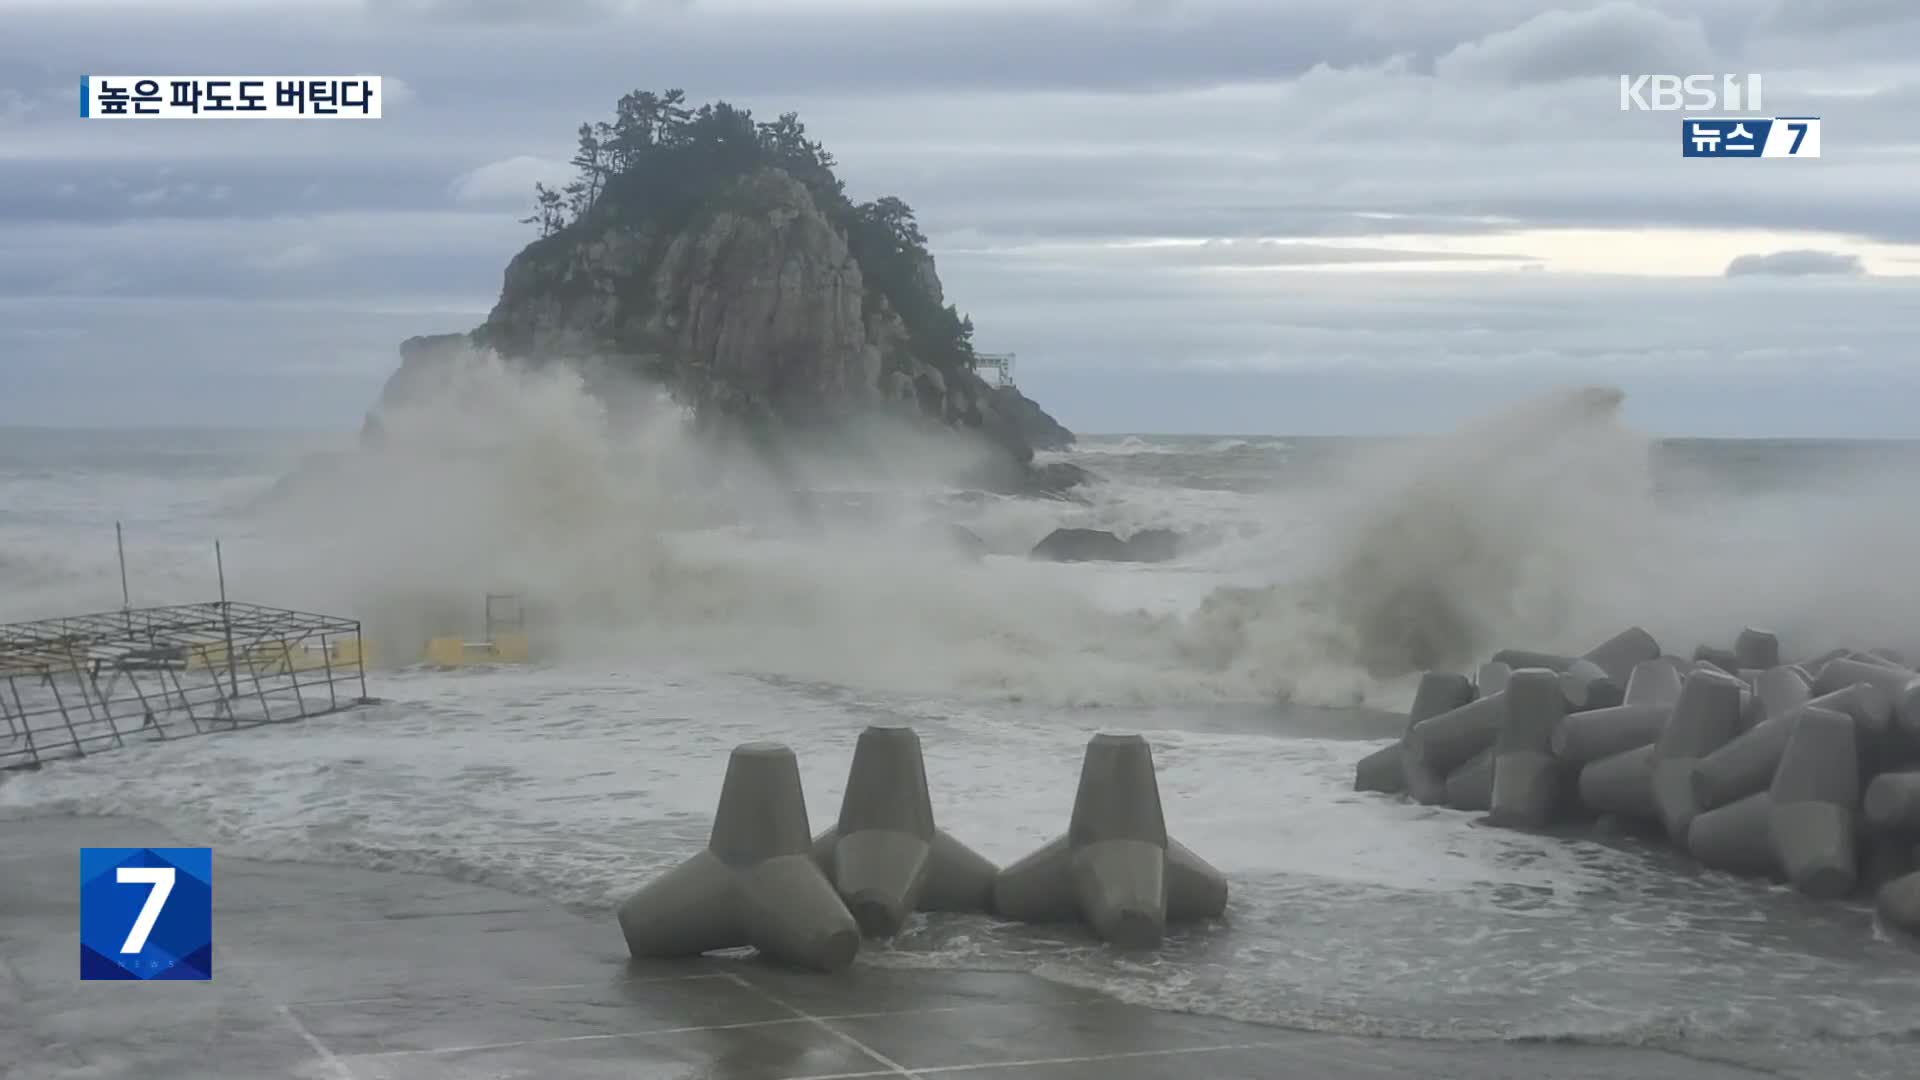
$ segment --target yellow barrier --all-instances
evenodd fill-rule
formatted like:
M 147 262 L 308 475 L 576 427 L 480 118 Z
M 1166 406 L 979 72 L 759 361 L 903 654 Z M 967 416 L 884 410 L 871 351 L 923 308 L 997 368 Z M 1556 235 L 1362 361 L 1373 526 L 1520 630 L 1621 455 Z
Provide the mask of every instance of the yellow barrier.
M 469 642 L 457 637 L 439 637 L 428 640 L 425 651 L 425 664 L 437 667 L 456 667 L 528 662 L 530 650 L 527 634 L 500 634 L 493 641 Z
M 233 652 L 234 666 L 264 673 L 286 673 L 350 667 L 360 663 L 373 663 L 372 648 L 360 638 L 347 638 L 329 642 L 325 650 L 313 643 L 291 644 L 277 641 L 258 643 L 251 646 L 237 645 Z M 215 669 L 228 667 L 228 650 L 223 642 L 195 647 L 188 655 L 186 665 L 190 670 Z

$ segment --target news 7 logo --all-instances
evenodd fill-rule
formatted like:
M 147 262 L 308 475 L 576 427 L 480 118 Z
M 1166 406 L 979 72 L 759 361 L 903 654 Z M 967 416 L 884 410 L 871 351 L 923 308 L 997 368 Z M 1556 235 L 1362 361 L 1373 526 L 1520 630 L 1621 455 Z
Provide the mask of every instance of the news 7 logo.
M 211 848 L 82 848 L 81 852 L 80 923 L 82 980 L 211 980 Z
M 1821 156 L 1820 117 L 1688 117 L 1682 123 L 1682 157 L 1817 158 Z

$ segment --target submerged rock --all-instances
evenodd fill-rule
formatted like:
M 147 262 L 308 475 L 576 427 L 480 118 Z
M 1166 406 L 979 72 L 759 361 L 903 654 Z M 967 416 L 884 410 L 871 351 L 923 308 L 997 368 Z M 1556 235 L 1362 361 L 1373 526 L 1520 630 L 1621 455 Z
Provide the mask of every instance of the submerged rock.
M 1031 558 L 1066 562 L 1089 561 L 1138 562 L 1162 562 L 1176 557 L 1179 539 L 1178 534 L 1169 529 L 1149 529 L 1136 533 L 1124 540 L 1110 531 L 1076 528 L 1059 528 L 1044 538 L 1031 550 Z

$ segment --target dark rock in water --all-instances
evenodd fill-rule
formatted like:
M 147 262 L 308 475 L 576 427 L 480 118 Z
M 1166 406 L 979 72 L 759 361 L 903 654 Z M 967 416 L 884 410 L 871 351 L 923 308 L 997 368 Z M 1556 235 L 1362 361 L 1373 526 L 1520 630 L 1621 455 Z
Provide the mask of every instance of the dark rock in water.
M 1077 528 L 1061 528 L 1053 531 L 1032 549 L 1031 558 L 1067 562 L 1090 561 L 1134 562 L 1159 562 L 1173 558 L 1177 551 L 1178 534 L 1162 529 L 1144 530 L 1124 540 L 1109 531 Z
M 1140 531 L 1127 538 L 1126 543 L 1130 556 L 1134 561 L 1147 562 L 1169 561 L 1177 556 L 1180 539 L 1179 534 L 1170 529 L 1153 528 Z
M 964 555 L 976 559 L 984 557 L 989 551 L 989 547 L 984 539 L 968 528 L 956 524 L 949 526 L 946 532 L 947 538 L 954 548 Z
M 1082 561 L 1127 561 L 1127 546 L 1119 537 L 1109 531 L 1077 528 L 1060 528 L 1047 535 L 1031 551 L 1031 558 L 1065 562 Z
M 1032 467 L 1024 485 L 1025 490 L 1017 493 L 1026 493 L 1046 495 L 1064 493 L 1074 488 L 1099 481 L 1099 477 L 1083 468 L 1066 462 L 1052 462 Z
M 999 416 L 1016 431 L 1025 442 L 1035 450 L 1062 450 L 1070 448 L 1075 443 L 1075 436 L 1038 405 L 1009 385 L 992 389 L 991 400 Z

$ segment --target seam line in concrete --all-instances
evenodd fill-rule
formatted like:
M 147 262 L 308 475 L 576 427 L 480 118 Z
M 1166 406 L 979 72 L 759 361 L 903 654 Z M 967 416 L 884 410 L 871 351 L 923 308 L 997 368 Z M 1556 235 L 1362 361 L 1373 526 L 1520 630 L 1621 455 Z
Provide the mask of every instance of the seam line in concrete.
M 742 1030 L 800 1023 L 801 1017 L 711 1025 L 697 1025 L 624 1032 L 551 1037 L 446 1047 L 411 1048 L 360 1052 L 352 1055 L 355 1059 L 366 1059 L 463 1054 L 530 1047 L 622 1039 L 646 1038 L 668 1035 Z
M 323 1066 L 338 1080 L 356 1080 L 354 1073 L 335 1053 L 294 1015 L 288 1005 L 260 991 L 261 981 L 255 968 L 230 944 L 222 944 L 218 950 L 218 959 L 226 970 L 237 974 L 241 983 L 252 988 L 258 1000 L 272 1001 L 272 1011 L 287 1023 L 315 1054 Z
M 876 1050 L 854 1036 L 835 1027 L 823 1019 L 796 1007 L 738 974 L 726 973 L 726 977 L 740 987 L 816 1026 L 852 1047 L 870 1059 L 883 1066 L 886 1071 L 880 1075 L 891 1075 L 917 1080 L 918 1074 Z
M 543 992 L 598 988 L 611 986 L 655 984 L 725 978 L 721 974 L 708 973 L 667 976 L 653 976 L 620 979 L 610 983 L 604 982 L 520 986 L 508 984 L 518 990 Z M 415 1001 L 427 995 L 415 993 L 411 994 L 328 999 L 305 999 L 288 1002 L 292 1006 L 305 1007 L 333 1006 Z
M 275 1005 L 276 1011 L 285 1019 L 318 1056 L 324 1064 L 341 1080 L 355 1080 L 352 1070 L 297 1018 L 285 1004 Z
M 1167 1048 L 1078 1056 L 1071 1056 L 916 1067 L 915 1075 L 943 1074 L 994 1069 L 1006 1069 L 1119 1061 L 1125 1060 L 1276 1048 L 1286 1044 L 1275 1042 L 1250 1042 Z M 885 1071 L 861 1071 L 824 1074 L 808 1074 L 788 1077 L 783 1080 L 865 1080 L 895 1074 Z
M 536 1046 L 623 1039 L 642 1039 L 667 1035 L 740 1030 L 805 1023 L 823 1026 L 834 1021 L 870 1019 L 1004 1008 L 1025 1007 L 1026 1003 L 981 1002 L 963 1005 L 837 1014 L 818 1016 L 807 1014 L 762 994 L 770 1002 L 795 1013 L 790 1017 L 723 1024 L 686 1026 L 539 1038 L 457 1046 L 364 1051 L 351 1053 L 346 1056 L 356 1059 L 463 1054 Z M 1086 1002 L 1054 1007 L 1079 1008 L 1108 1004 L 1101 1002 Z M 846 1033 L 828 1028 L 838 1039 L 853 1041 Z M 873 1075 L 898 1075 L 889 1069 Z M 734 980 L 732 975 L 709 976 Z M 876 1061 L 883 1059 L 875 1053 Z M 371 999 L 377 1002 L 390 999 Z

